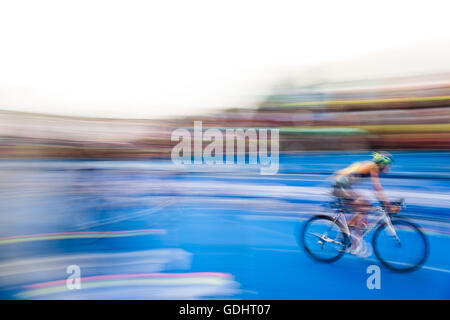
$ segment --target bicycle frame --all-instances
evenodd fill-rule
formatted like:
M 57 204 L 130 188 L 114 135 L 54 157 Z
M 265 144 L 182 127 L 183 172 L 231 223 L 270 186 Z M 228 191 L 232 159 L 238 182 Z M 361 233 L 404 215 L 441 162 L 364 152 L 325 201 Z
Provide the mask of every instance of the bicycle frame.
M 400 243 L 400 239 L 399 239 L 395 230 L 392 224 L 390 215 L 382 207 L 378 206 L 372 209 L 370 214 L 377 212 L 381 213 L 376 216 L 375 220 L 371 223 L 369 225 L 363 232 L 360 236 L 362 240 L 373 230 L 379 225 L 380 225 L 384 222 L 387 226 L 388 230 L 395 239 Z M 341 203 L 339 209 L 336 210 L 336 214 L 333 219 L 333 222 L 339 222 L 343 228 L 344 233 L 351 239 L 351 234 L 345 214 L 351 212 L 347 212 L 343 207 Z

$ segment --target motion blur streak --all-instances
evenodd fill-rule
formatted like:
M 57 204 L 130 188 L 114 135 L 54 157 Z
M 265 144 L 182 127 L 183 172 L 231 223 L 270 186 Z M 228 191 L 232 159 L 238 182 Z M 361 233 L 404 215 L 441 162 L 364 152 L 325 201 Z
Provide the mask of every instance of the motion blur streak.
M 254 108 L 233 108 L 200 116 L 159 119 L 127 119 L 87 118 L 2 111 L 0 119 L 0 189 L 0 294 L 7 299 L 175 299 L 212 298 L 265 299 L 337 299 L 450 298 L 450 236 L 450 160 L 450 73 L 347 81 L 319 82 L 301 86 L 290 80 L 278 86 Z M 406 198 L 407 209 L 402 213 L 422 227 L 430 242 L 430 256 L 422 268 L 411 274 L 397 274 L 382 268 L 382 290 L 367 290 L 366 285 L 366 267 L 377 262 L 373 256 L 365 259 L 348 255 L 334 264 L 321 264 L 309 258 L 298 243 L 297 232 L 307 217 L 327 212 L 323 205 L 330 200 L 331 174 L 353 162 L 370 159 L 370 150 L 390 151 L 396 159 L 390 173 L 381 178 L 389 199 Z M 260 176 L 259 168 L 247 164 L 225 167 L 194 165 L 174 166 L 170 157 L 172 148 L 171 133 L 178 128 L 193 131 L 194 121 L 202 121 L 204 128 L 280 128 L 280 155 L 278 175 Z M 81 289 L 67 290 L 67 266 L 80 266 Z M 375 200 L 367 182 L 359 188 L 368 199 Z

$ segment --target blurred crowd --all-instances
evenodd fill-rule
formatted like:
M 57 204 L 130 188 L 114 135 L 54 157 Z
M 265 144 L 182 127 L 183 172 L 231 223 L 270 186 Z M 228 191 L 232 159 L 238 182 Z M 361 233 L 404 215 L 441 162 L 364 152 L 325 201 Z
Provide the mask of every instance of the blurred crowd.
M 428 75 L 340 82 L 323 82 L 305 86 L 292 86 L 278 87 L 276 91 L 262 99 L 261 103 L 253 108 L 231 108 L 212 114 L 156 120 L 148 119 L 105 119 L 62 116 L 4 111 L 0 112 L 0 145 L 2 158 L 32 157 L 43 158 L 130 158 L 149 157 L 168 158 L 175 143 L 170 140 L 172 131 L 178 128 L 191 129 L 194 121 L 203 121 L 203 128 L 280 128 L 280 152 L 293 152 L 307 150 L 350 150 L 389 149 L 393 150 L 450 149 L 450 74 Z

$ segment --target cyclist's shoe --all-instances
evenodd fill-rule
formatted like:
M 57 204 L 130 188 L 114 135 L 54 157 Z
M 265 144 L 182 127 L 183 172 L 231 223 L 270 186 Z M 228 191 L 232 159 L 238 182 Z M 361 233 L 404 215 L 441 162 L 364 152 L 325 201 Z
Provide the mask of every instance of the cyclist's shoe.
M 346 251 L 347 253 L 354 254 L 357 250 L 360 242 L 360 238 L 356 236 L 353 234 L 350 235 L 348 239 L 348 243 Z
M 358 241 L 357 245 L 355 246 L 350 247 L 348 252 L 353 255 L 360 256 L 358 257 L 366 258 L 372 255 L 372 249 L 369 243 L 363 239 L 360 239 L 356 240 L 355 238 L 355 241 Z
M 366 258 L 372 255 L 372 249 L 370 243 L 364 240 L 362 240 L 361 243 L 361 249 L 357 254 L 359 257 Z

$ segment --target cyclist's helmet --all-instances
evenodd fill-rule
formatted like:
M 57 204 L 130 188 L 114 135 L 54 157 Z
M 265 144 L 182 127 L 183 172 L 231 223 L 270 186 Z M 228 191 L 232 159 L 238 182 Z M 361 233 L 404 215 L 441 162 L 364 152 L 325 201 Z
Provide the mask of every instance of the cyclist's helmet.
M 385 167 L 391 165 L 393 161 L 393 158 L 391 154 L 387 152 L 383 151 L 378 151 L 380 152 L 375 152 L 372 154 L 373 158 L 372 159 L 377 165 L 381 167 Z

